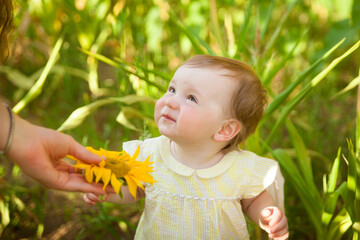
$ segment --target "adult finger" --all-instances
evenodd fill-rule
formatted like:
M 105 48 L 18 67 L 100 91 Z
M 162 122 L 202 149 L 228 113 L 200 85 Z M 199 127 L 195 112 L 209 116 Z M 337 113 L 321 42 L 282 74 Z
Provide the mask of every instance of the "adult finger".
M 105 192 L 103 189 L 103 185 L 94 183 L 89 183 L 87 182 L 82 174 L 74 173 L 70 173 L 69 175 L 69 179 L 64 185 L 62 190 L 76 192 L 80 192 L 89 193 L 89 192 L 101 195 L 105 194 Z
M 67 155 L 69 155 L 73 156 L 78 159 L 84 162 L 97 164 L 101 162 L 101 157 L 100 157 L 95 154 L 91 152 L 83 146 L 77 142 L 74 138 L 69 135 L 65 134 L 62 134 L 62 136 L 67 145 Z
M 56 170 L 65 172 L 74 173 L 81 173 L 81 170 L 80 169 L 76 169 L 71 165 L 68 163 L 63 161 L 59 161 L 56 165 L 55 168 Z

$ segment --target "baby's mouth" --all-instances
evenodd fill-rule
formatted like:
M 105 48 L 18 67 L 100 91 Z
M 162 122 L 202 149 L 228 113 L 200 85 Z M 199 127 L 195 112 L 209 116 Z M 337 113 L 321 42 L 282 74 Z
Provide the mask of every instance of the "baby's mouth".
M 176 122 L 173 118 L 166 114 L 162 114 L 161 117 L 166 120 L 169 121 Z

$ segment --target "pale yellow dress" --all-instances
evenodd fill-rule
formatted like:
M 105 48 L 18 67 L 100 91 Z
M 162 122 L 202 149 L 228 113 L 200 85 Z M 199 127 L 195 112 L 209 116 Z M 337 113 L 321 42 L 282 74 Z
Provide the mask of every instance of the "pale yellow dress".
M 149 139 L 143 142 L 137 140 L 124 143 L 123 149 L 132 155 L 139 144 L 141 147 L 138 159 L 144 160 L 149 154 L 155 170 L 152 174 L 157 183 L 150 185 L 145 183 L 145 191 L 146 195 L 144 211 L 139 222 L 135 237 L 135 239 L 157 240 L 162 239 L 207 239 L 249 239 L 246 223 L 240 202 L 241 198 L 253 198 L 275 182 L 276 176 L 279 172 L 279 167 L 277 163 L 270 159 L 260 157 L 253 153 L 246 151 L 233 151 L 226 154 L 220 162 L 210 168 L 197 170 L 188 167 L 177 161 L 170 152 L 170 140 L 162 135 L 161 137 Z

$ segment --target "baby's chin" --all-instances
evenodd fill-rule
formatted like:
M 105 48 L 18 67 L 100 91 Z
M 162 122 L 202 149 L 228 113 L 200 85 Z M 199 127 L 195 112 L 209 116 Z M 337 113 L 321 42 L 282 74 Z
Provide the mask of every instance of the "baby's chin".
M 166 131 L 162 131 L 159 129 L 160 134 L 170 139 L 173 139 L 174 137 L 174 136 Z
M 171 141 L 175 142 L 179 141 L 179 136 L 178 136 L 172 132 L 168 132 L 168 131 L 161 130 L 161 128 L 159 128 L 159 131 L 161 135 L 166 137 L 170 139 Z

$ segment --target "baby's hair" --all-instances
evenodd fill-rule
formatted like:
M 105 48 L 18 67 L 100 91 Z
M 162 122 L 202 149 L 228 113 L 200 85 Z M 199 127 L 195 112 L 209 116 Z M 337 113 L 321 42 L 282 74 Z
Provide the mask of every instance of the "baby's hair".
M 222 151 L 226 152 L 234 149 L 238 149 L 238 145 L 244 142 L 251 134 L 255 132 L 256 128 L 264 113 L 265 107 L 267 103 L 267 95 L 266 91 L 254 70 L 247 64 L 241 61 L 224 57 L 205 55 L 198 55 L 183 63 L 182 66 L 191 67 L 205 67 L 218 68 L 223 70 L 227 70 L 226 76 L 233 80 L 237 81 L 237 87 L 234 91 L 232 99 L 232 115 L 241 123 L 241 130 L 229 143 Z

